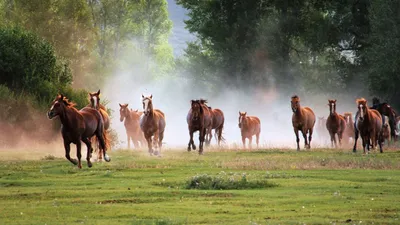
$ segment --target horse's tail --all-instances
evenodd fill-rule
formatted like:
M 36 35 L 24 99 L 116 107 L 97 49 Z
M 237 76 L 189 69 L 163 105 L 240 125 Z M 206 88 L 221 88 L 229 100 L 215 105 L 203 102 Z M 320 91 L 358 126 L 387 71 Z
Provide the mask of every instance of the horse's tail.
M 106 152 L 107 150 L 111 150 L 111 140 L 110 133 L 109 131 L 104 129 L 102 136 L 103 136 L 105 147 Z
M 225 138 L 223 136 L 223 125 L 221 125 L 221 126 L 218 130 L 217 136 L 218 134 L 218 140 L 223 142 L 224 144 L 225 142 Z

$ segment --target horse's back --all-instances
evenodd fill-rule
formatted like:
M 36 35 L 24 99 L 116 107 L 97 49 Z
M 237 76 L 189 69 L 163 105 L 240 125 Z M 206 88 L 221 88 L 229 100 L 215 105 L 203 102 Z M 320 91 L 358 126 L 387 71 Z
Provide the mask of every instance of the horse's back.
M 158 120 L 158 125 L 160 130 L 163 131 L 164 131 L 166 124 L 165 117 L 165 115 L 161 110 L 157 109 L 156 109 L 155 108 L 154 113 L 157 114 Z
M 314 113 L 312 109 L 308 107 L 305 107 L 303 108 L 306 113 L 307 122 L 309 127 L 309 128 L 313 128 L 314 124 L 315 124 L 316 118 Z
M 99 125 L 99 123 L 103 123 L 104 126 L 104 124 L 103 119 L 101 113 L 97 110 L 90 107 L 83 107 L 79 112 L 83 117 L 86 126 L 86 130 L 85 132 L 86 136 L 90 136 L 94 134 L 94 132 L 98 129 Z
M 213 128 L 217 128 L 223 125 L 224 123 L 224 112 L 223 114 L 222 110 L 218 109 L 214 109 L 212 110 L 213 120 L 212 118 L 213 122 Z
M 379 131 L 381 130 L 383 125 L 382 122 L 382 117 L 381 113 L 377 110 L 373 109 L 368 110 L 371 112 L 372 117 L 374 121 L 372 122 L 374 123 L 376 127 L 375 128 Z

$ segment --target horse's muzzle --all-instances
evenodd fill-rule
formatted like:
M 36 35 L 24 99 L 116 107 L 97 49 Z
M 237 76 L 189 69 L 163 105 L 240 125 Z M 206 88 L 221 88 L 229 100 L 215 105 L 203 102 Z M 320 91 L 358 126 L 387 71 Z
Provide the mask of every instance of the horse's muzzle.
M 47 116 L 49 119 L 53 119 L 55 116 L 53 112 L 49 111 L 48 110 Z
M 120 122 L 123 122 L 124 118 L 122 117 L 120 117 Z
M 295 113 L 296 113 L 297 109 L 298 108 L 293 108 L 292 106 L 292 112 Z

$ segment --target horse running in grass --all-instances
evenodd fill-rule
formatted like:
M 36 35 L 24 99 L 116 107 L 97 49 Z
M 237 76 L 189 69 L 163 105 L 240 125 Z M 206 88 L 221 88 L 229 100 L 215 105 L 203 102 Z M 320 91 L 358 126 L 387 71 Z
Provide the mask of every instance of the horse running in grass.
M 338 137 L 339 146 L 341 146 L 342 137 L 346 126 L 346 122 L 344 118 L 336 112 L 336 99 L 334 100 L 328 100 L 328 104 L 330 111 L 330 113 L 327 119 L 326 123 L 326 127 L 330 135 L 331 142 L 331 146 L 335 145 L 335 149 L 337 146 L 336 134 Z
M 100 104 L 100 89 L 96 92 L 89 93 L 90 100 L 90 104 L 86 107 L 90 107 L 95 109 L 99 111 L 103 119 L 104 123 L 104 128 L 106 132 L 107 138 L 108 139 L 109 139 L 109 135 L 108 132 L 110 125 L 110 118 L 104 105 Z M 95 145 L 95 152 L 98 152 L 98 160 L 102 161 L 102 153 L 98 145 Z M 97 143 L 95 135 L 92 139 L 92 142 Z M 110 149 L 110 145 L 108 145 L 106 149 Z
M 143 114 L 143 112 L 138 112 L 138 110 L 132 110 L 128 108 L 128 104 L 119 104 L 120 108 L 120 122 L 124 122 L 125 130 L 126 128 L 127 139 L 128 149 L 130 149 L 130 142 L 132 141 L 136 149 L 139 148 L 139 142 L 142 148 L 145 144 L 146 140 L 142 131 L 140 127 L 140 118 Z
M 350 139 L 354 140 L 354 125 L 352 117 L 352 113 L 351 112 L 348 112 L 344 113 L 344 118 L 346 122 L 346 126 L 343 135 L 343 139 L 345 144 L 349 144 L 350 143 Z
M 211 111 L 206 104 L 206 100 L 191 100 L 191 107 L 187 115 L 187 121 L 190 138 L 187 149 L 188 151 L 195 150 L 196 146 L 194 143 L 193 136 L 194 132 L 199 131 L 199 154 L 203 154 L 205 138 L 208 130 L 211 130 L 212 126 L 212 118 Z
M 61 133 L 63 138 L 65 151 L 65 156 L 69 161 L 75 165 L 78 165 L 78 168 L 82 168 L 81 159 L 81 140 L 87 145 L 87 163 L 88 167 L 92 167 L 92 164 L 90 160 L 93 149 L 91 141 L 90 142 L 91 137 L 96 136 L 103 154 L 105 160 L 109 163 L 110 159 L 106 152 L 107 140 L 104 128 L 104 123 L 101 115 L 97 110 L 87 107 L 84 108 L 78 111 L 75 107 L 73 103 L 69 102 L 67 98 L 62 95 L 57 95 L 51 106 L 51 107 L 47 114 L 48 118 L 52 119 L 58 116 L 60 119 L 62 126 Z M 72 143 L 76 144 L 78 161 L 70 157 L 70 144 Z
M 376 110 L 381 114 L 383 122 L 381 123 L 386 124 L 385 117 L 383 116 L 387 116 L 388 120 L 387 124 L 389 124 L 391 131 L 391 139 L 395 141 L 397 140 L 397 133 L 399 132 L 396 125 L 396 120 L 397 114 L 395 110 L 387 103 L 386 102 L 382 103 L 380 103 L 380 100 L 376 97 L 374 97 L 373 100 L 373 105 L 371 108 Z
M 208 106 L 207 106 L 206 102 L 207 104 L 206 100 L 202 99 L 201 98 L 200 103 L 206 105 L 209 109 L 211 113 L 212 118 L 212 122 L 211 129 L 209 129 L 206 131 L 206 135 L 205 139 L 206 145 L 210 145 L 212 138 L 212 130 L 215 130 L 215 139 L 216 139 L 219 146 L 220 146 L 221 141 L 224 141 L 222 134 L 224 126 L 224 113 L 219 109 L 214 109 Z
M 243 113 L 239 111 L 239 123 L 238 125 L 241 131 L 241 133 L 243 148 L 246 149 L 246 144 L 245 146 L 246 138 L 249 139 L 249 149 L 252 149 L 252 138 L 255 134 L 256 137 L 256 141 L 257 149 L 259 148 L 259 138 L 261 130 L 261 125 L 260 120 L 258 117 L 252 116 L 247 116 L 247 112 L 243 112 Z
M 366 153 L 366 148 L 369 153 L 370 143 L 374 149 L 378 143 L 381 154 L 382 152 L 382 142 L 381 138 L 382 126 L 382 119 L 381 115 L 378 111 L 374 109 L 370 109 L 367 105 L 367 101 L 363 98 L 355 100 L 358 108 L 358 112 L 356 116 L 355 127 L 356 128 L 355 133 L 355 141 L 353 149 L 353 152 L 356 152 L 356 146 L 359 135 L 361 135 L 364 154 Z
M 316 120 L 314 112 L 308 107 L 301 107 L 300 102 L 300 98 L 296 95 L 295 95 L 291 97 L 291 106 L 293 114 L 292 117 L 292 123 L 296 137 L 297 147 L 298 152 L 300 150 L 299 143 L 300 141 L 298 132 L 301 131 L 303 135 L 305 143 L 305 147 L 306 149 L 310 149 L 311 147 L 311 143 L 314 125 L 315 125 L 315 120 Z M 308 141 L 307 140 L 307 133 L 309 134 Z
M 146 97 L 142 94 L 142 101 L 144 113 L 140 121 L 140 127 L 143 133 L 148 145 L 148 150 L 151 155 L 156 155 L 161 156 L 162 141 L 163 141 L 166 124 L 165 115 L 161 110 L 153 108 L 152 95 Z M 154 146 L 155 152 L 153 149 Z M 158 152 L 157 150 L 158 147 Z

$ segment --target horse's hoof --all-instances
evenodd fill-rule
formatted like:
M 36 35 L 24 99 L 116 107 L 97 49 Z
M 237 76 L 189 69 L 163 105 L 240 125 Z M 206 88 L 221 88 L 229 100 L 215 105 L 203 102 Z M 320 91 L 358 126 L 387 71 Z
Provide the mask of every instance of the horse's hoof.
M 160 153 L 157 151 L 158 150 L 154 151 L 154 155 L 156 156 Z
M 192 147 L 192 150 L 196 150 L 196 146 L 194 144 Z
M 105 154 L 104 157 L 104 158 L 106 162 L 110 162 L 111 160 L 111 158 L 107 155 L 109 154 Z
M 87 162 L 89 163 L 87 164 L 90 169 L 92 167 L 92 163 L 91 162 Z
M 187 149 L 188 153 L 189 152 L 191 151 L 191 147 L 189 146 Z
M 74 165 L 78 165 L 78 161 L 74 159 L 71 160 L 71 161 Z

